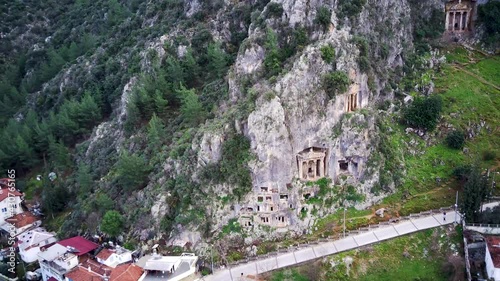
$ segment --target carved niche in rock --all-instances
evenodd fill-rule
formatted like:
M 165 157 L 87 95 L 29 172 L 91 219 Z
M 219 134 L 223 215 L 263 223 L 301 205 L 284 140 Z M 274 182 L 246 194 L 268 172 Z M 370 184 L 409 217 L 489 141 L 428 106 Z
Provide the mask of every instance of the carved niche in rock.
M 445 30 L 449 32 L 461 32 L 468 31 L 470 27 L 475 6 L 474 0 L 452 0 L 445 4 L 446 19 L 445 20 Z
M 297 161 L 299 177 L 301 180 L 314 181 L 323 177 L 326 175 L 326 159 L 327 153 L 326 149 L 314 147 L 310 147 L 298 153 L 297 157 Z

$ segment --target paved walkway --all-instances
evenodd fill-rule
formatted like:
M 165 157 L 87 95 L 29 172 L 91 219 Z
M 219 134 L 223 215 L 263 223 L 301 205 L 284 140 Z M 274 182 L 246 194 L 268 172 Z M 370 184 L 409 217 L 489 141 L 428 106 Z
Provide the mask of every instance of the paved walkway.
M 262 273 L 298 264 L 341 252 L 353 249 L 411 233 L 417 232 L 423 230 L 453 223 L 455 219 L 460 220 L 460 216 L 451 210 L 446 212 L 446 220 L 442 214 L 429 214 L 411 218 L 395 223 L 385 225 L 381 225 L 356 234 L 351 234 L 343 239 L 315 244 L 311 244 L 306 246 L 289 250 L 288 252 L 280 253 L 238 265 L 216 271 L 213 275 L 208 275 L 199 280 L 212 281 L 231 281 L 248 280 L 240 276 L 255 276 Z

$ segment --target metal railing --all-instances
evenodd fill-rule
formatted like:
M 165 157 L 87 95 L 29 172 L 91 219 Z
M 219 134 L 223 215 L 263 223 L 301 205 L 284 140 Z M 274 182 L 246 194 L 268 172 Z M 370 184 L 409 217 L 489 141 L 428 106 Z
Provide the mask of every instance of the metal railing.
M 479 227 L 496 228 L 500 228 L 500 224 L 489 224 L 473 223 L 466 223 L 465 226 L 468 227 Z
M 275 251 L 264 254 L 257 255 L 249 257 L 236 261 L 228 263 L 228 266 L 233 266 L 246 263 L 252 261 L 259 259 L 263 259 L 278 255 L 280 253 L 289 253 L 299 249 L 307 247 L 311 245 L 315 245 L 320 243 L 333 242 L 342 239 L 343 235 L 340 233 L 334 236 L 330 236 L 313 240 L 307 241 L 304 243 L 300 243 L 291 245 L 286 248 L 279 249 Z M 408 215 L 408 216 L 393 218 L 389 221 L 385 221 L 374 224 L 363 226 L 355 230 L 346 230 L 346 237 L 353 235 L 364 233 L 368 232 L 381 226 L 385 226 L 395 224 L 402 221 L 418 218 L 423 216 L 427 216 L 436 214 L 440 214 L 446 211 L 454 211 L 454 206 L 445 207 Z

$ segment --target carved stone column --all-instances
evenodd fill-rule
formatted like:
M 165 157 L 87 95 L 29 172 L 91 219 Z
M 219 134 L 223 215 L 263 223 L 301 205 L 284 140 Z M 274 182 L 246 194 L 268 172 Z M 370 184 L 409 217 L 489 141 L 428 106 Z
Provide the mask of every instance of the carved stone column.
M 445 31 L 448 31 L 449 29 L 449 14 L 447 11 L 446 15 L 445 26 Z
M 453 17 L 452 21 L 453 19 L 452 26 L 452 31 L 455 31 L 455 26 L 456 16 L 456 12 L 453 12 Z
M 466 11 L 468 12 L 465 12 L 465 23 L 464 30 L 467 30 L 469 26 L 469 15 L 470 11 Z
M 459 24 L 458 28 L 459 26 L 459 31 L 462 31 L 462 24 L 463 16 L 463 12 L 459 12 Z
M 299 160 L 301 161 L 298 161 L 298 173 L 299 179 L 302 179 L 303 177 L 303 161 Z

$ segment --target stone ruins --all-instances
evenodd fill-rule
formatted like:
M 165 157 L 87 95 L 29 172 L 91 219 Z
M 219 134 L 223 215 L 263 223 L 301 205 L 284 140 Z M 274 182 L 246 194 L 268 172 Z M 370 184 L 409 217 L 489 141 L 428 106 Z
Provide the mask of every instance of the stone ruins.
M 292 210 L 294 205 L 292 198 L 289 197 L 288 188 L 284 186 L 282 191 L 280 188 L 263 186 L 257 189 L 258 191 L 254 199 L 245 206 L 241 206 L 239 209 L 239 224 L 245 227 L 252 227 L 255 225 L 267 225 L 279 228 L 288 226 L 290 223 L 290 213 Z

